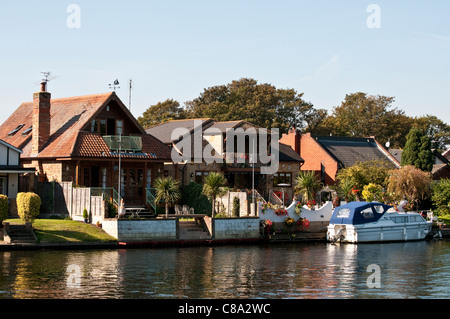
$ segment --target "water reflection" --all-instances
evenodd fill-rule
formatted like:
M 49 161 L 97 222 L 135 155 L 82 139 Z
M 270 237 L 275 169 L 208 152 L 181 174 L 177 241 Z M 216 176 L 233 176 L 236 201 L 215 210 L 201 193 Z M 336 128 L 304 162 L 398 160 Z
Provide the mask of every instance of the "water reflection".
M 450 283 L 450 245 L 448 241 L 434 242 L 424 242 L 354 245 L 309 244 L 261 246 L 233 246 L 122 250 L 72 251 L 0 252 L 0 298 L 212 298 L 216 299 L 239 298 L 434 298 L 448 298 Z M 368 267 L 373 264 L 378 265 L 380 270 L 380 288 L 369 288 L 367 284 L 370 274 Z M 78 272 L 68 272 L 71 266 L 75 265 Z

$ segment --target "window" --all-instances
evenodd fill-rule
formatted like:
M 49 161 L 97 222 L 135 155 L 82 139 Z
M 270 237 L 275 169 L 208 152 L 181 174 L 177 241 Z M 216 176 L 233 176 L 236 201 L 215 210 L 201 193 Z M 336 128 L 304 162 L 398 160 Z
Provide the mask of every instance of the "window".
M 385 211 L 384 210 L 383 206 L 379 205 L 375 205 L 374 208 L 377 213 L 381 214 Z
M 366 219 L 370 219 L 374 217 L 373 211 L 371 207 L 370 207 L 368 208 L 367 208 L 361 211 L 361 215 Z
M 273 179 L 273 186 L 277 186 L 280 184 L 286 184 L 290 186 L 292 185 L 292 173 L 275 173 Z
M 196 171 L 195 178 L 195 182 L 199 184 L 203 184 L 203 182 L 204 178 L 208 176 L 210 172 L 204 171 Z
M 346 208 L 343 208 L 339 210 L 336 216 L 338 218 L 348 218 L 350 213 L 350 209 Z
M 91 133 L 97 133 L 98 131 L 98 121 L 96 120 L 92 120 L 91 125 Z
M 30 133 L 32 130 L 32 126 L 30 127 L 23 132 L 22 135 L 26 135 Z
M 102 136 L 107 134 L 107 120 L 103 119 L 101 120 L 100 121 L 100 130 L 99 132 Z
M 122 120 L 117 120 L 116 125 L 116 135 L 123 135 L 123 129 L 124 121 Z
M 21 124 L 18 126 L 13 130 L 8 133 L 8 136 L 12 136 L 14 135 L 21 129 L 25 126 L 25 124 Z
M 107 168 L 102 168 L 102 187 L 105 188 L 107 187 Z

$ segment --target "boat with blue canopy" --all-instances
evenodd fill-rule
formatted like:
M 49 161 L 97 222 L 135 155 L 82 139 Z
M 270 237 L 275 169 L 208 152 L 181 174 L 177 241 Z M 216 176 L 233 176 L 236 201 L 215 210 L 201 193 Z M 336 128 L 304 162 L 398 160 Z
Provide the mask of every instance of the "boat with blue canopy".
M 398 212 L 391 206 L 376 202 L 351 202 L 335 208 L 327 228 L 327 241 L 334 242 L 338 241 L 351 243 L 368 242 L 401 241 L 423 240 L 431 230 L 432 222 L 427 221 L 418 213 L 410 212 L 406 213 L 402 212 Z

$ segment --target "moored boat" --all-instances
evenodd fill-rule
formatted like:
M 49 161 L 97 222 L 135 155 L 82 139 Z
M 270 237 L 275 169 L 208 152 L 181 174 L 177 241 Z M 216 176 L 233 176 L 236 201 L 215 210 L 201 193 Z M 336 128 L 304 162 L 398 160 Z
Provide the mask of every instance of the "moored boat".
M 406 213 L 393 211 L 392 207 L 378 202 L 351 202 L 342 206 L 336 207 L 330 220 L 329 226 L 327 228 L 327 240 L 331 242 L 339 241 L 352 243 L 369 242 L 404 241 L 423 240 L 431 230 L 432 222 L 427 221 L 419 214 L 410 212 Z

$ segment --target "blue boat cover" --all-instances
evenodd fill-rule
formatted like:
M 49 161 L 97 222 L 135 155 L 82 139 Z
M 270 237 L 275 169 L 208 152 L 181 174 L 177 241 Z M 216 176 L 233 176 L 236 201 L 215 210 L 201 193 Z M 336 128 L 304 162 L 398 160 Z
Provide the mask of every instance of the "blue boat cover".
M 374 202 L 351 202 L 344 205 L 335 208 L 335 209 L 330 220 L 330 224 L 353 224 L 353 225 L 369 223 L 378 221 L 386 212 L 391 206 L 386 205 L 382 203 Z

